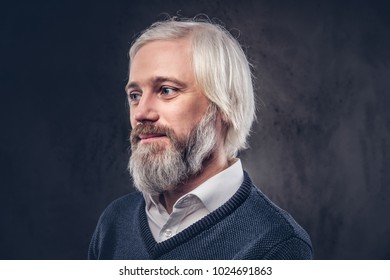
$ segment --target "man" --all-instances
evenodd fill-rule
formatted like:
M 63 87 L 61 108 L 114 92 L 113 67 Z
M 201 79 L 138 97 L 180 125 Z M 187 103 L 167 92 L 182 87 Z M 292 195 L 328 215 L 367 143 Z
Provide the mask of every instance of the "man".
M 240 160 L 236 158 L 237 152 L 246 147 L 246 142 L 255 114 L 254 97 L 250 67 L 245 55 L 237 41 L 223 27 L 207 22 L 172 19 L 155 23 L 136 40 L 130 50 L 130 64 L 129 79 L 126 90 L 130 106 L 131 138 L 132 151 L 129 167 L 135 186 L 140 192 L 130 194 L 113 202 L 102 214 L 90 244 L 89 259 L 312 259 L 311 241 L 307 234 L 293 219 L 290 215 L 276 206 L 253 185 L 247 173 L 243 171 Z

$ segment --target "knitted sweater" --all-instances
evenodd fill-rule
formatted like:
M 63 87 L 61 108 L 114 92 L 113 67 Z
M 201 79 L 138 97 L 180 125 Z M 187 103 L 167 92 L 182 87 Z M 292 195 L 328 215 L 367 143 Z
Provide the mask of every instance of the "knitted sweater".
M 138 259 L 142 260 L 153 259 L 312 259 L 311 241 L 308 235 L 287 212 L 279 208 L 253 185 L 248 175 L 245 172 L 244 181 L 232 198 L 219 208 L 176 235 L 169 239 L 160 243 L 156 242 L 149 228 L 145 208 L 145 203 L 141 193 L 131 193 L 111 203 L 103 213 L 100 218 L 90 244 L 89 251 L 89 259 Z

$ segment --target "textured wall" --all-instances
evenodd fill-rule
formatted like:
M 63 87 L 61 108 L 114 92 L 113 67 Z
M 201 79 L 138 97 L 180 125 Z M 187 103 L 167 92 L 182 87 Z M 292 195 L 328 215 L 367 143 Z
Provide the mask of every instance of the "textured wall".
M 317 259 L 390 259 L 390 223 L 386 217 L 390 210 L 390 115 L 389 111 L 390 43 L 389 5 L 382 1 L 262 1 L 150 1 L 146 4 L 129 1 L 101 4 L 77 1 L 17 2 L 1 9 L 0 24 L 1 39 L 0 88 L 1 97 L 0 124 L 0 168 L 1 180 L 0 259 L 85 259 L 89 240 L 100 213 L 110 201 L 132 190 L 126 167 L 128 152 L 127 138 L 129 129 L 124 87 L 127 76 L 127 50 L 135 34 L 159 18 L 162 12 L 187 16 L 204 13 L 223 22 L 242 42 L 255 68 L 259 108 L 258 117 L 250 140 L 251 149 L 240 154 L 245 166 L 258 186 L 283 208 L 287 209 L 310 232 Z

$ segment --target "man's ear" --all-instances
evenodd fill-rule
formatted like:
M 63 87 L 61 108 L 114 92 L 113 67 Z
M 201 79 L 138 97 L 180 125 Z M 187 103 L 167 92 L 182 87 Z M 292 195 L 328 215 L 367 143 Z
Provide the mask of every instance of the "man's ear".
M 227 118 L 226 114 L 218 110 L 217 118 L 217 122 L 218 122 L 221 128 L 221 132 L 223 136 L 224 140 L 225 138 L 226 140 L 227 132 L 231 124 L 229 119 Z
M 229 127 L 230 125 L 230 121 L 226 115 L 226 114 L 218 110 L 218 117 L 219 117 L 221 121 L 223 126 Z

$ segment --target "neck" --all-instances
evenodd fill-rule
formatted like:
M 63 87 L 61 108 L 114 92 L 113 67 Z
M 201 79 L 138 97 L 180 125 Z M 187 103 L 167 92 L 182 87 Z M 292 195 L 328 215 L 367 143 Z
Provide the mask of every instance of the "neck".
M 165 191 L 160 197 L 160 201 L 170 215 L 174 207 L 173 206 L 180 197 L 193 190 L 200 185 L 215 175 L 229 167 L 234 161 L 229 161 L 223 153 L 218 154 L 213 156 L 208 160 L 204 164 L 202 169 L 199 173 L 194 176 L 190 177 L 186 182 L 176 189 L 169 191 Z

